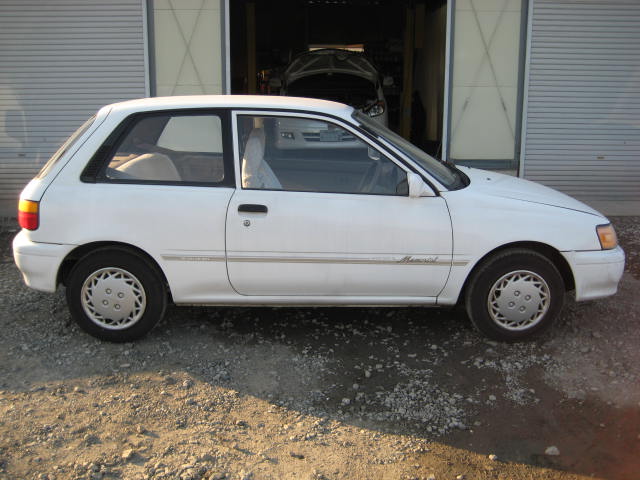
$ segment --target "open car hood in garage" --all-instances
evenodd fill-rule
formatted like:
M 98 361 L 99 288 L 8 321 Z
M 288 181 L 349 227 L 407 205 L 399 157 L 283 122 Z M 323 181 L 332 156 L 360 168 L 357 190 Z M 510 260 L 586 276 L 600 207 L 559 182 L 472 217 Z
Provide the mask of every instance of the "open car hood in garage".
M 340 73 L 354 75 L 364 78 L 377 85 L 379 74 L 375 68 L 362 54 L 345 50 L 333 49 L 321 49 L 302 54 L 295 58 L 287 68 L 284 73 L 284 83 L 291 83 L 301 78 L 313 75 L 331 73 Z
M 580 201 L 546 186 L 523 179 L 490 171 L 467 167 L 459 167 L 471 180 L 470 187 L 478 190 L 487 195 L 553 206 L 582 212 L 598 216 L 602 216 L 599 212 Z

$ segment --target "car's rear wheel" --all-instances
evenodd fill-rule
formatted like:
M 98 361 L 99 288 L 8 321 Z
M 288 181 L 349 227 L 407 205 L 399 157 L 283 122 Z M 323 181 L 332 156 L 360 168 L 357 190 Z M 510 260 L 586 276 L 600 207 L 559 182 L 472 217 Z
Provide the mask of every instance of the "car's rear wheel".
M 558 315 L 562 307 L 565 289 L 562 277 L 555 265 L 545 256 L 535 251 L 523 249 L 513 249 L 501 252 L 489 258 L 475 270 L 469 282 L 465 299 L 467 312 L 472 322 L 477 329 L 492 339 L 507 341 L 523 340 L 541 332 L 550 326 Z
M 94 252 L 79 260 L 69 274 L 66 293 L 68 305 L 73 318 L 84 331 L 100 339 L 115 342 L 133 341 L 147 334 L 163 317 L 167 303 L 167 296 L 162 276 L 152 264 L 133 252 L 122 249 L 107 249 Z

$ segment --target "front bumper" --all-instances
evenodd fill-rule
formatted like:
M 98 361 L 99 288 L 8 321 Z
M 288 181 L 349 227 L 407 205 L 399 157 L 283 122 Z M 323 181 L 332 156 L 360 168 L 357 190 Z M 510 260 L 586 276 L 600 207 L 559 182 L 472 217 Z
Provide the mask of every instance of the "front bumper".
M 610 296 L 616 293 L 618 285 L 624 271 L 625 257 L 624 252 L 619 246 L 612 250 L 571 252 L 561 252 L 568 262 L 573 272 L 576 287 L 575 292 L 577 301 L 590 300 Z
M 14 261 L 21 272 L 26 285 L 37 290 L 48 292 L 54 292 L 57 287 L 57 276 L 59 268 L 62 262 L 67 255 L 75 246 L 71 245 L 64 245 L 32 242 L 28 237 L 27 234 L 23 229 L 13 240 L 13 249 Z

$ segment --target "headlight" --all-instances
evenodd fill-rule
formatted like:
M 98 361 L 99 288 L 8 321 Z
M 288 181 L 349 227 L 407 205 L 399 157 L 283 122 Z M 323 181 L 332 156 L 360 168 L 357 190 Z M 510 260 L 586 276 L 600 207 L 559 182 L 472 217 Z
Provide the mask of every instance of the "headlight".
M 605 225 L 600 225 L 596 227 L 597 232 L 600 243 L 603 250 L 614 249 L 618 244 L 617 236 L 614 228 L 610 223 Z
M 365 111 L 370 117 L 375 117 L 383 114 L 385 110 L 385 105 L 383 101 L 379 101 L 375 103 Z

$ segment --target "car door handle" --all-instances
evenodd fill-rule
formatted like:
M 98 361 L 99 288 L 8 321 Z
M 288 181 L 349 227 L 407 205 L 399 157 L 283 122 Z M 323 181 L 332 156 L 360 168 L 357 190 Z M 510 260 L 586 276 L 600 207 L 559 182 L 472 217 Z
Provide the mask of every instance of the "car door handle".
M 238 212 L 253 213 L 266 213 L 269 211 L 268 210 L 267 206 L 258 204 L 240 204 L 238 207 Z

